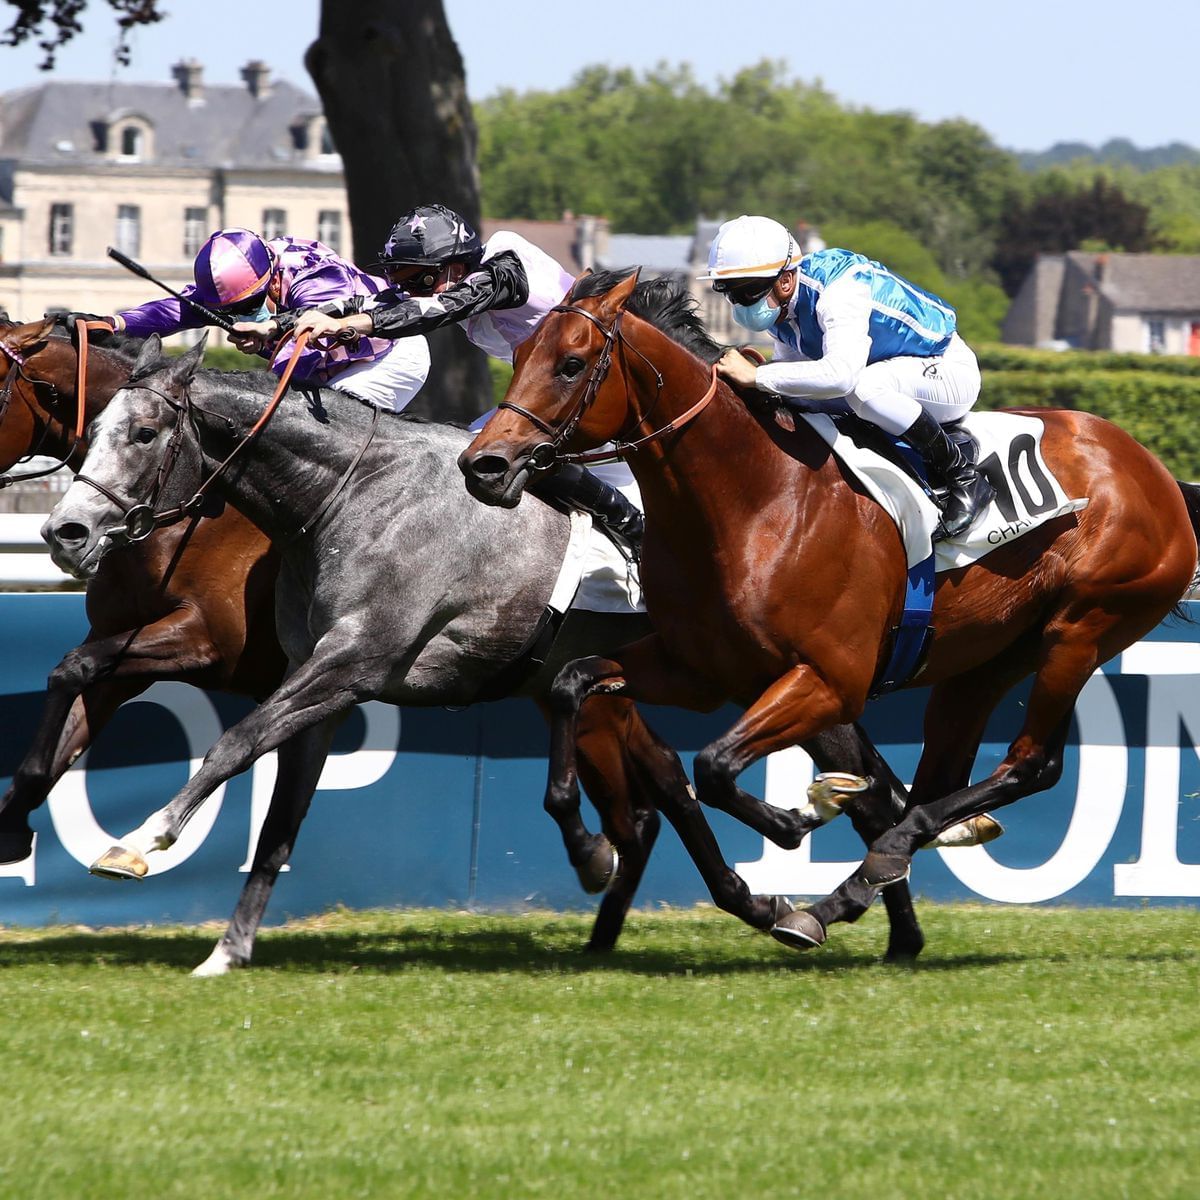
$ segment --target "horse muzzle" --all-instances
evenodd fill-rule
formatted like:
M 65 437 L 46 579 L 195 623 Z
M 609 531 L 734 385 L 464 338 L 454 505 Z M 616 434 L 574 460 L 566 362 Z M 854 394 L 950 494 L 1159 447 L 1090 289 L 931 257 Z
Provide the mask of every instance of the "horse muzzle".
M 459 457 L 458 464 L 464 476 L 468 492 L 476 499 L 491 506 L 514 508 L 519 503 L 531 473 L 531 466 L 528 459 L 516 466 L 505 456 L 490 450 L 482 450 L 473 454 L 469 446 Z

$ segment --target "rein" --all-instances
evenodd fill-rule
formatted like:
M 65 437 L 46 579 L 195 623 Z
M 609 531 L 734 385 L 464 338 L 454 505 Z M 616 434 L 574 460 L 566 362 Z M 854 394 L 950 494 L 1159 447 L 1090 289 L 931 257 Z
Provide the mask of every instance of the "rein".
M 87 331 L 93 329 L 112 329 L 105 321 L 89 322 L 79 317 L 75 323 L 76 338 L 78 349 L 76 388 L 77 414 L 73 437 L 65 454 L 50 467 L 18 475 L 7 473 L 0 475 L 0 490 L 16 483 L 40 478 L 56 472 L 66 466 L 81 445 L 86 419 L 86 377 L 88 350 Z M 15 375 L 34 387 L 40 382 L 44 383 L 58 394 L 50 382 L 35 380 L 26 373 L 27 359 L 0 343 L 0 352 L 11 361 L 13 369 L 8 373 L 0 395 L 0 421 L 7 414 L 14 386 Z M 23 394 L 22 398 L 36 416 L 38 411 Z M 47 425 L 43 431 L 43 439 L 50 430 Z M 36 453 L 36 446 L 26 458 L 31 457 Z
M 93 487 L 115 503 L 125 516 L 125 523 L 107 531 L 108 538 L 137 542 L 145 539 L 156 529 L 172 525 L 199 514 L 214 484 L 247 449 L 258 436 L 276 411 L 289 385 L 292 374 L 309 334 L 305 331 L 295 337 L 296 349 L 288 362 L 270 401 L 247 434 L 205 480 L 190 499 L 173 508 L 155 512 L 154 502 L 178 456 L 183 434 L 183 422 L 179 418 L 158 473 L 150 502 L 127 504 L 106 487 L 95 480 L 80 474 L 75 478 Z M 126 386 L 155 392 L 182 416 L 185 412 L 195 425 L 192 415 L 194 405 L 185 389 L 182 404 L 157 389 L 136 383 Z
M 638 423 L 648 420 L 660 400 L 664 381 L 661 373 L 644 353 L 622 336 L 620 326 L 626 310 L 621 309 L 610 327 L 606 327 L 595 314 L 578 305 L 562 304 L 549 311 L 578 314 L 592 322 L 606 340 L 585 384 L 584 390 L 574 410 L 557 430 L 528 409 L 504 399 L 497 408 L 515 411 L 551 439 L 535 446 L 529 455 L 529 469 L 539 472 L 548 471 L 562 463 L 592 464 L 617 462 L 651 442 L 682 429 L 700 414 L 716 394 L 718 377 L 716 364 L 712 365 L 710 387 L 698 401 L 683 413 L 642 437 L 626 441 L 614 437 L 612 449 L 564 453 L 560 449 L 572 436 L 596 397 L 611 367 L 613 350 L 616 345 L 634 351 L 650 368 L 656 376 L 656 397 Z

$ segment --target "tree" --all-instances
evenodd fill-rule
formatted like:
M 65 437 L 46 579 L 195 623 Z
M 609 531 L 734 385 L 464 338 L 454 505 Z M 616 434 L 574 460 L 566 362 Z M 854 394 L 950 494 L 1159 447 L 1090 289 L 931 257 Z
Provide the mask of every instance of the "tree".
M 1079 248 L 1086 242 L 1129 252 L 1148 252 L 1153 244 L 1148 208 L 1129 199 L 1122 190 L 1097 173 L 1089 186 L 1077 186 L 1060 172 L 1050 172 L 1036 180 L 1034 197 L 1025 202 L 1014 200 L 1001 217 L 998 249 L 993 264 L 1007 293 L 1014 296 L 1040 253 L 1059 253 Z
M 323 0 L 317 39 L 308 50 L 305 63 L 322 100 L 330 132 L 342 158 L 357 258 L 364 264 L 371 263 L 397 217 L 418 203 L 436 201 L 449 205 L 473 223 L 479 220 L 478 180 L 475 166 L 476 132 L 465 86 L 462 60 L 448 28 L 441 0 L 374 0 L 370 6 Z M 430 338 L 435 370 L 412 409 L 444 418 L 470 419 L 490 404 L 491 387 L 485 357 L 454 330 L 443 330 Z M 45 52 L 44 69 L 52 69 L 56 51 L 80 31 L 88 0 L 5 0 L 17 12 L 2 44 L 17 45 L 34 39 Z M 170 18 L 159 0 L 105 0 L 121 33 L 117 61 L 129 62 L 125 35 L 134 27 Z

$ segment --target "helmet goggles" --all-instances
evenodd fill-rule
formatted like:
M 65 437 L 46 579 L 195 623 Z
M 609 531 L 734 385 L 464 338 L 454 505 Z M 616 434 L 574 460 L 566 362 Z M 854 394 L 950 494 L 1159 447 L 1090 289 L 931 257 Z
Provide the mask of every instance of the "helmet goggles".
M 756 303 L 768 294 L 783 273 L 782 269 L 775 276 L 765 279 L 760 277 L 723 279 L 714 279 L 711 284 L 713 291 L 726 297 L 731 303 L 742 306 L 746 306 Z

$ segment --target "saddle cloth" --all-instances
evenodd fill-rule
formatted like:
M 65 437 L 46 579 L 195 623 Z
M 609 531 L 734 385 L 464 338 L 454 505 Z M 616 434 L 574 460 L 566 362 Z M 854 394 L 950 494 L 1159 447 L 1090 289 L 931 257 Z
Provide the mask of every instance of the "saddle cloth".
M 956 539 L 931 542 L 940 514 L 930 497 L 905 469 L 875 451 L 859 445 L 826 414 L 800 413 L 858 480 L 896 522 L 904 543 L 910 568 L 934 554 L 936 572 L 967 566 L 1051 519 L 1087 507 L 1087 498 L 1069 499 L 1045 463 L 1040 449 L 1044 424 L 1039 418 L 1007 413 L 971 413 L 959 423 L 979 442 L 978 465 L 996 489 L 996 497 L 963 534 Z
M 561 614 L 569 608 L 612 613 L 646 612 L 637 574 L 608 536 L 594 527 L 590 515 L 571 510 L 569 542 L 556 585 L 548 605 Z

